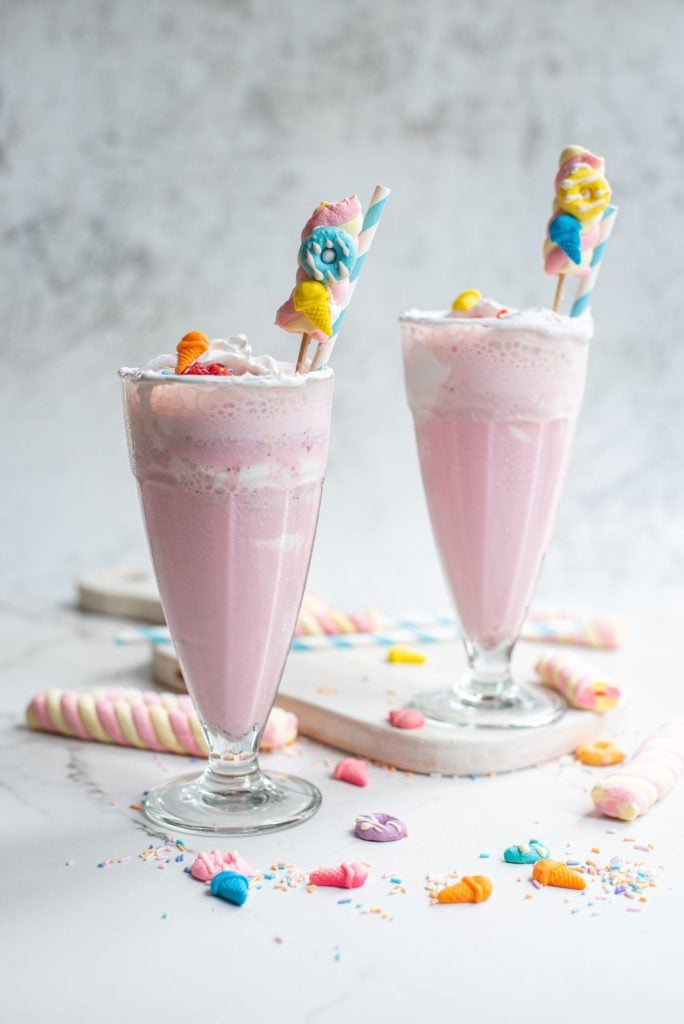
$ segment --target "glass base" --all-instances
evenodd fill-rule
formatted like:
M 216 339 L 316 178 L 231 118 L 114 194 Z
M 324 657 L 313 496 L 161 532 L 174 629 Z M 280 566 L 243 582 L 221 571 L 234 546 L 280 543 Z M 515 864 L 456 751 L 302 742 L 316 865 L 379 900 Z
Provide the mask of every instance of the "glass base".
M 259 770 L 240 780 L 239 786 L 217 785 L 210 768 L 203 772 L 185 775 L 157 786 L 146 795 L 142 804 L 145 813 L 152 822 L 165 828 L 198 834 L 232 836 L 271 832 L 292 827 L 306 820 L 315 814 L 321 803 L 321 792 L 312 784 L 299 777 L 277 772 L 265 774 Z
M 417 708 L 433 723 L 446 726 L 491 729 L 515 729 L 538 728 L 548 725 L 561 717 L 568 707 L 560 696 L 545 688 L 528 686 L 514 683 L 499 693 L 481 693 L 469 688 L 467 681 L 463 685 L 420 694 L 411 701 L 409 706 Z

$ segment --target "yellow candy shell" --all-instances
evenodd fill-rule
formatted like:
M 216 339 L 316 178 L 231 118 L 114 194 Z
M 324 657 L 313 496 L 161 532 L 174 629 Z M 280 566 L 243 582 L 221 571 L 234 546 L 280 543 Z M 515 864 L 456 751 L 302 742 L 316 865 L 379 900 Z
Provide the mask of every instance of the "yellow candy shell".
M 451 311 L 466 312 L 480 301 L 481 297 L 481 293 L 475 289 L 471 289 L 462 291 L 452 303 L 451 307 Z

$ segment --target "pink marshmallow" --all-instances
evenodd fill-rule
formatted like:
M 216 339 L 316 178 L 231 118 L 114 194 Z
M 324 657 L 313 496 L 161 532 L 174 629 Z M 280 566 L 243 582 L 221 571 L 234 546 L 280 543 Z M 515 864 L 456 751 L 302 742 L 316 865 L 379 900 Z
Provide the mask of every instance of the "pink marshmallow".
M 316 209 L 303 228 L 301 236 L 302 241 L 308 237 L 316 227 L 325 226 L 332 226 L 337 227 L 346 225 L 363 215 L 361 204 L 356 194 L 336 202 L 331 203 Z

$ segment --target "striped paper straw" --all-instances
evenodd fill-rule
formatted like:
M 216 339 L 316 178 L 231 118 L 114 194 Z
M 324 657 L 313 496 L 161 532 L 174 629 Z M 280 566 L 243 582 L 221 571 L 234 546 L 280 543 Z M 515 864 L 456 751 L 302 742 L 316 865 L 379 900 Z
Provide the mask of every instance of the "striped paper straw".
M 618 210 L 616 206 L 608 205 L 603 214 L 600 226 L 599 241 L 593 251 L 589 272 L 580 279 L 576 297 L 570 311 L 570 317 L 579 317 L 590 305 L 594 287 L 600 271 L 605 250 L 613 230 Z
M 417 643 L 431 643 L 453 639 L 460 635 L 458 623 L 452 612 L 446 611 L 413 611 L 397 614 L 382 613 L 378 616 L 376 629 L 372 632 L 301 634 L 293 637 L 292 650 L 308 650 L 335 649 Z M 621 624 L 615 621 L 561 612 L 532 613 L 523 626 L 521 640 L 600 649 L 617 649 L 624 641 L 624 630 Z M 120 644 L 148 642 L 156 645 L 170 643 L 170 633 L 166 627 L 152 626 L 130 627 L 116 635 L 115 641 Z
M 312 362 L 310 369 L 315 370 L 328 360 L 333 348 L 347 312 L 360 274 L 371 246 L 388 198 L 391 192 L 389 188 L 379 185 L 375 188 L 364 217 L 361 231 L 358 237 L 356 261 L 350 275 L 350 288 L 347 303 L 338 316 L 333 326 L 333 334 L 327 341 L 319 344 Z

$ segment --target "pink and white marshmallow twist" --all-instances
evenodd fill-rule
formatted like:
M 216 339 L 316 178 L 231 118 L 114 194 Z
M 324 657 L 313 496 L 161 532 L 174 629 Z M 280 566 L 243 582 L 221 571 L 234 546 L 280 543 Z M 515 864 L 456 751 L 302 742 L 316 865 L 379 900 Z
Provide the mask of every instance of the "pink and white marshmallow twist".
M 207 757 L 208 749 L 202 728 L 189 696 L 121 688 L 88 692 L 53 689 L 37 694 L 28 706 L 26 714 L 28 725 L 35 729 L 88 740 L 162 752 L 201 757 Z M 296 739 L 298 722 L 295 715 L 280 708 L 272 708 L 260 745 L 262 750 L 275 750 Z
M 607 816 L 629 821 L 644 814 L 670 791 L 684 771 L 684 720 L 677 720 L 664 725 L 643 742 L 632 759 L 617 771 L 609 775 L 593 787 L 591 795 L 597 809 Z
M 603 713 L 616 707 L 621 697 L 621 690 L 608 676 L 599 669 L 580 659 L 566 656 L 546 655 L 539 659 L 535 666 L 535 671 L 543 683 L 560 693 L 570 706 L 580 709 Z

